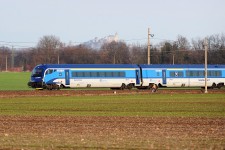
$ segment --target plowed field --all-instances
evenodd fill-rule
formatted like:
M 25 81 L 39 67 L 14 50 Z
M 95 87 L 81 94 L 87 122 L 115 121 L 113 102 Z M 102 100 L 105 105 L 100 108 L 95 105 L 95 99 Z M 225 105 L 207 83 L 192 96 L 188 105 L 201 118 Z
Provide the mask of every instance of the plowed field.
M 127 117 L 105 116 L 24 116 L 0 116 L 0 149 L 221 149 L 221 150 L 225 149 L 225 118 L 223 117 L 210 118 L 206 117 Z M 38 98 L 40 96 L 72 96 L 76 95 L 80 96 L 89 95 L 104 95 L 121 94 L 152 93 L 149 91 L 130 90 L 120 91 L 102 91 L 63 90 L 59 91 L 0 91 L 0 98 L 29 97 L 34 96 Z M 152 94 L 171 93 L 198 93 L 202 94 L 204 92 L 200 90 L 171 90 L 161 91 Z M 209 93 L 225 93 L 224 90 L 209 90 Z
M 90 95 L 104 95 L 123 94 L 148 94 L 152 92 L 149 90 L 78 90 L 74 89 L 76 90 L 45 90 L 21 91 L 0 91 L 0 98 L 3 97 L 15 97 L 34 96 L 71 96 Z M 200 94 L 204 93 L 204 89 L 194 89 L 196 90 L 190 89 L 174 89 L 170 90 L 166 89 L 165 90 L 161 89 L 163 90 L 159 90 L 156 92 L 151 94 L 183 94 Z M 225 89 L 219 89 L 221 90 L 216 89 L 214 90 L 208 90 L 208 93 L 220 93 L 225 94 Z
M 225 149 L 225 118 L 189 118 L 145 117 L 5 117 L 0 116 L 0 138 L 1 148 L 18 149 L 86 149 L 146 149 L 186 149 L 184 148 L 193 149 Z

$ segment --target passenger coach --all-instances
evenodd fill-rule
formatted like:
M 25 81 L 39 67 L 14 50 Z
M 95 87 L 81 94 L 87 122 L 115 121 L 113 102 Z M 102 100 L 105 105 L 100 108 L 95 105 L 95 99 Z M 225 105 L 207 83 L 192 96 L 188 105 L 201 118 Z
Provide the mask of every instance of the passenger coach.
M 64 87 L 76 88 L 79 87 L 101 87 L 118 88 L 122 89 L 126 88 L 131 88 L 135 86 L 140 86 L 140 68 L 136 65 L 126 64 L 122 65 L 102 64 L 64 64 L 59 65 L 53 64 L 42 64 L 44 65 L 39 65 L 34 68 L 32 72 L 30 81 L 28 85 L 34 88 L 38 88 L 57 89 Z
M 142 71 L 143 85 L 143 86 L 147 86 L 150 82 L 156 84 L 161 87 L 204 87 L 205 85 L 205 70 L 204 65 L 171 65 L 163 64 L 161 65 L 140 65 Z M 224 86 L 225 80 L 225 65 L 208 65 L 207 70 L 207 85 L 208 87 L 217 88 L 215 87 L 220 88 Z

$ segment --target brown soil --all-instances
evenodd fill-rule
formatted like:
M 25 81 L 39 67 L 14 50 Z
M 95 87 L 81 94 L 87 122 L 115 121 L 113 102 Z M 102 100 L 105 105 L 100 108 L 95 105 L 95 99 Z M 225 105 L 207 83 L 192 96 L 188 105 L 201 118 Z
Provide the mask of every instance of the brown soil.
M 0 148 L 5 149 L 76 149 L 78 148 L 83 149 L 87 148 L 88 149 L 186 149 L 184 148 L 193 149 L 225 149 L 225 118 L 190 118 L 144 117 L 16 117 L 0 116 Z
M 181 93 L 188 94 L 200 94 L 204 93 L 204 89 L 194 90 L 188 89 L 182 90 L 184 89 L 174 89 L 170 90 L 166 89 L 161 89 L 154 93 L 153 93 L 149 90 L 79 90 L 73 89 L 75 90 L 41 90 L 23 91 L 0 91 L 0 98 L 3 97 L 17 97 L 36 96 L 73 96 L 78 95 L 76 96 L 83 95 L 104 95 L 123 94 L 138 94 L 136 93 L 145 94 L 179 94 L 177 93 L 183 94 Z M 219 89 L 221 90 L 216 89 L 214 90 L 208 90 L 208 93 L 220 93 L 225 94 L 225 89 Z

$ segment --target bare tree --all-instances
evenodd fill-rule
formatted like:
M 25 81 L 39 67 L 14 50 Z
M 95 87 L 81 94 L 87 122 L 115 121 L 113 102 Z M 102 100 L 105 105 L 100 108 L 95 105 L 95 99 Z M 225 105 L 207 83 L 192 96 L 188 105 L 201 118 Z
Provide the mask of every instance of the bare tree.
M 142 48 L 145 46 L 135 45 L 131 47 L 130 52 L 131 55 L 130 56 L 131 63 L 136 64 L 146 64 L 147 62 L 147 49 Z
M 199 38 L 197 39 L 192 39 L 192 43 L 191 41 L 192 46 L 192 50 L 203 50 L 204 48 L 203 49 L 204 45 L 204 40 Z
M 218 64 L 225 63 L 225 38 L 224 34 L 218 35 L 220 34 L 215 34 L 217 35 L 213 35 L 208 38 L 209 42 L 209 52 L 210 56 L 209 58 L 209 62 L 212 63 Z
M 62 41 L 61 43 L 60 39 L 55 36 L 51 35 L 47 35 L 49 36 L 43 36 L 39 41 L 37 45 L 37 48 L 39 52 L 39 56 L 36 57 L 41 57 L 43 62 L 41 63 L 57 63 L 58 55 L 59 55 L 59 51 L 62 46 Z
M 10 49 L 7 47 L 0 47 L 0 71 L 4 71 L 8 69 L 7 68 L 10 64 L 8 63 L 12 62 L 8 59 L 10 59 Z
M 104 64 L 105 63 L 122 64 L 126 64 L 131 62 L 130 59 L 130 55 L 128 45 L 127 47 L 126 43 L 122 42 L 118 42 L 112 41 L 114 42 L 104 44 L 101 48 L 100 53 L 101 58 Z
M 64 47 L 63 51 L 61 53 L 62 62 L 65 63 L 82 64 L 87 64 L 96 63 L 98 59 L 99 62 L 99 60 L 98 55 L 96 51 L 93 50 L 82 45 L 77 45 L 79 46 L 70 46 Z
M 184 37 L 180 35 L 178 35 L 177 40 L 177 42 L 176 42 L 178 46 L 178 49 L 181 50 L 189 50 L 190 48 L 190 44 L 186 37 Z

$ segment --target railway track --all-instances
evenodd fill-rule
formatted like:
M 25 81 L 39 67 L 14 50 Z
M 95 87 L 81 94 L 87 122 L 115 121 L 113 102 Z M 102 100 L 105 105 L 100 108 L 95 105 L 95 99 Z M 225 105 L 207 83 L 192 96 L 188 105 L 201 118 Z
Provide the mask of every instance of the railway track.
M 51 90 L 53 91 L 45 90 L 41 90 L 21 91 L 0 91 L 0 98 L 7 97 L 24 97 L 43 96 L 81 96 L 100 95 L 114 95 L 118 94 L 122 95 L 131 94 L 203 94 L 205 90 L 201 89 L 159 89 L 157 92 L 153 93 L 149 90 L 84 90 L 86 89 L 82 90 L 72 89 L 70 90 Z M 225 94 L 225 89 L 209 89 L 208 92 L 209 93 Z

